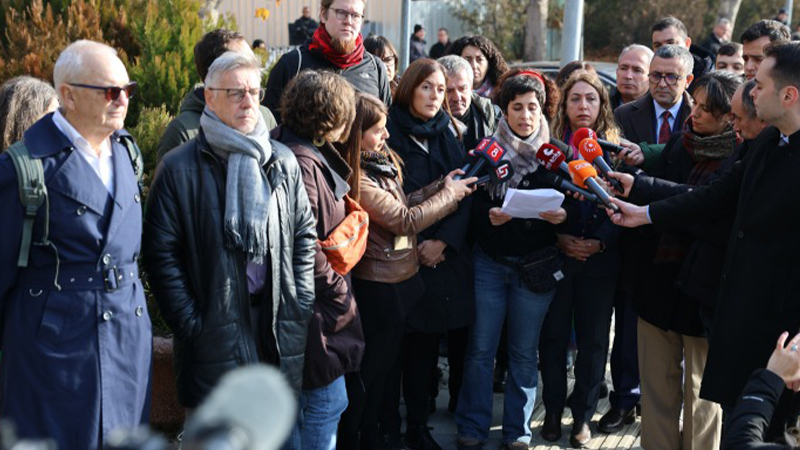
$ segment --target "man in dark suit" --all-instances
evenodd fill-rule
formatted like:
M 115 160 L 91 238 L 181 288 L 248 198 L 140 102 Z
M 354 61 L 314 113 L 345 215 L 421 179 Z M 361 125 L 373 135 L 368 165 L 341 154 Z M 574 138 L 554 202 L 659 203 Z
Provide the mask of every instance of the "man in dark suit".
M 664 45 L 657 50 L 649 65 L 649 93 L 638 99 L 615 109 L 615 119 L 626 139 L 636 143 L 643 142 L 651 144 L 666 143 L 674 131 L 680 134 L 682 125 L 691 112 L 691 99 L 685 91 L 692 81 L 693 58 L 687 49 L 674 45 Z M 640 397 L 637 349 L 637 316 L 633 308 L 633 301 L 636 297 L 636 266 L 643 237 L 639 232 L 629 232 L 622 235 L 621 242 L 622 269 L 615 300 L 615 335 L 611 359 L 613 390 L 610 396 L 611 409 L 598 421 L 598 431 L 605 433 L 619 432 L 625 422 L 631 423 L 634 419 L 634 409 Z
M 765 49 L 765 57 L 755 76 L 756 85 L 751 94 L 754 99 L 758 117 L 771 125 L 755 139 L 745 157 L 713 184 L 646 206 L 636 206 L 616 200 L 622 214 L 614 214 L 611 219 L 620 226 L 633 227 L 651 223 L 659 226 L 684 226 L 727 214 L 735 215 L 728 246 L 707 361 L 700 396 L 731 409 L 752 371 L 765 365 L 774 347 L 774 337 L 784 331 L 796 332 L 800 323 L 800 302 L 795 301 L 800 284 L 800 267 L 796 261 L 800 249 L 800 193 L 795 182 L 800 176 L 800 49 L 800 42 L 773 43 Z
M 619 107 L 615 112 L 615 120 L 622 130 L 626 139 L 633 142 L 646 142 L 652 144 L 666 143 L 674 131 L 680 132 L 683 123 L 691 112 L 691 99 L 685 91 L 692 81 L 693 58 L 687 49 L 673 45 L 659 47 L 650 64 L 649 80 L 650 84 L 649 93 L 636 101 Z

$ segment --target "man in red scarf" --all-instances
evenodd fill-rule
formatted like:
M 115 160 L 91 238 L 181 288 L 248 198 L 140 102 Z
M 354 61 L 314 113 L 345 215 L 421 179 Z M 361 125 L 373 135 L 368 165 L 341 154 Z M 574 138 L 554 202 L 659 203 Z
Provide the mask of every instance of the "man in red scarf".
M 289 81 L 303 70 L 331 70 L 341 75 L 358 91 L 373 95 L 383 100 L 388 106 L 391 102 L 391 93 L 386 68 L 380 59 L 364 51 L 363 40 L 360 32 L 364 17 L 365 0 L 321 0 L 320 19 L 321 24 L 308 42 L 282 56 L 271 71 L 263 104 L 275 113 L 277 121 L 281 124 L 281 118 L 277 110 L 280 97 Z

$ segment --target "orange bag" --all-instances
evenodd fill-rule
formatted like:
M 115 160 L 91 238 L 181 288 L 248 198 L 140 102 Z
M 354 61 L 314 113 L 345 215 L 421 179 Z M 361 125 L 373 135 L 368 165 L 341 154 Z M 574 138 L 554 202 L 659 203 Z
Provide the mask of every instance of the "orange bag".
M 343 276 L 350 272 L 363 256 L 367 245 L 369 218 L 368 213 L 362 209 L 358 203 L 345 194 L 344 198 L 346 207 L 347 215 L 343 221 L 331 232 L 325 241 L 320 241 L 321 247 L 334 271 Z

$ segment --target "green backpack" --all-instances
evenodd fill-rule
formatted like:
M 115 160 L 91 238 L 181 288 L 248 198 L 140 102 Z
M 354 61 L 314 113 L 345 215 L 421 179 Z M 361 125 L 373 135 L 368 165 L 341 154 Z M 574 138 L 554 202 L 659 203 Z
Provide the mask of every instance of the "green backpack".
M 10 146 L 6 151 L 9 155 L 16 171 L 18 183 L 20 199 L 25 215 L 17 267 L 27 267 L 30 248 L 32 244 L 32 235 L 34 222 L 38 209 L 45 203 L 45 218 L 43 235 L 41 241 L 35 244 L 47 246 L 52 245 L 48 239 L 49 229 L 49 205 L 47 189 L 45 183 L 42 161 L 31 156 L 23 139 Z M 131 160 L 140 192 L 142 191 L 142 180 L 144 168 L 141 152 L 131 136 L 121 136 L 122 144 L 126 149 Z

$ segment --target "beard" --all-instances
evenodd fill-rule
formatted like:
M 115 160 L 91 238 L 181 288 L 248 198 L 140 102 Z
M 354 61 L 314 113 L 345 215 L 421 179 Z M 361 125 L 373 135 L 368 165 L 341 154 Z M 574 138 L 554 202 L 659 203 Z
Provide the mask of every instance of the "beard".
M 339 54 L 346 55 L 351 53 L 355 50 L 356 46 L 356 39 L 348 40 L 343 40 L 339 38 L 331 38 L 331 44 L 332 48 Z

